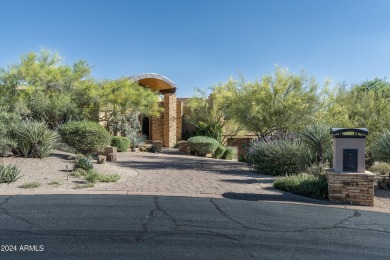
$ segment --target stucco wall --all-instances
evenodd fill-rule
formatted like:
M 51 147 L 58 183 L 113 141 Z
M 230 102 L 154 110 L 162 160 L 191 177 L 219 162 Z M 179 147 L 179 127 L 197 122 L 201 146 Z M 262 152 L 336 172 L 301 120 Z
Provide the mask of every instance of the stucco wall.
M 357 149 L 358 151 L 358 168 L 357 172 L 362 173 L 366 172 L 365 171 L 365 138 L 333 138 L 333 170 L 336 172 L 343 172 L 343 149 Z

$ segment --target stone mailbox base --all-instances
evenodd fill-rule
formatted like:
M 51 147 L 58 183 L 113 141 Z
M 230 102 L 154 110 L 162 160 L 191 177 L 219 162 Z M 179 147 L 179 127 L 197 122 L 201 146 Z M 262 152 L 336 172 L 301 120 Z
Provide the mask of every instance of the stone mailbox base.
M 329 201 L 349 203 L 355 205 L 374 206 L 374 183 L 375 175 L 372 173 L 366 171 L 365 173 L 337 173 L 332 170 L 328 170 L 326 176 L 327 174 L 328 185 Z

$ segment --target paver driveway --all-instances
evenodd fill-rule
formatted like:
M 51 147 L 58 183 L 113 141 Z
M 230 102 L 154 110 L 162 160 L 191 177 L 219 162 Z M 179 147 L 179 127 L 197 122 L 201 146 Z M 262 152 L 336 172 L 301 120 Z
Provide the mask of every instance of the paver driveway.
M 125 181 L 119 183 L 106 185 L 101 187 L 92 188 L 91 190 L 107 190 L 126 191 L 130 194 L 136 193 L 139 194 L 145 193 L 152 194 L 199 196 L 221 196 L 229 198 L 245 199 L 250 200 L 280 200 L 306 202 L 325 203 L 277 190 L 272 187 L 273 177 L 259 174 L 249 170 L 246 164 L 235 161 L 217 160 L 218 159 L 197 157 L 184 154 L 173 149 L 171 150 L 165 150 L 161 153 L 156 154 L 150 153 L 118 153 L 118 159 L 117 166 L 126 168 L 130 171 L 135 171 L 138 173 L 136 177 L 130 178 Z

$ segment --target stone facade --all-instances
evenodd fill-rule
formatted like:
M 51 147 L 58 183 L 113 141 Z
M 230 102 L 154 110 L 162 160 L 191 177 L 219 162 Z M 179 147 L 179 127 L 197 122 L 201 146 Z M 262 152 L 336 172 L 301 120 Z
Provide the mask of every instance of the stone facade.
M 179 101 L 176 101 L 176 97 L 175 94 L 164 94 L 164 101 L 159 104 L 164 108 L 164 111 L 159 118 L 151 118 L 150 129 L 150 140 L 159 140 L 163 142 L 164 147 L 173 147 L 176 145 L 177 141 L 181 140 L 182 132 L 183 102 Z
M 356 205 L 373 206 L 374 196 L 374 181 L 375 175 L 369 172 L 361 173 L 337 173 L 332 170 L 328 170 L 327 174 L 328 186 L 329 197 L 329 201 L 338 202 L 350 203 Z
M 176 143 L 176 96 L 175 94 L 167 93 L 168 94 L 164 94 L 164 123 L 163 130 L 164 128 L 163 145 L 166 147 L 174 147 Z
M 176 104 L 176 140 L 179 141 L 182 139 L 182 134 L 183 116 L 183 102 L 179 101 L 177 101 Z
M 156 117 L 149 119 L 151 120 L 150 127 L 151 125 L 150 134 L 150 139 L 153 140 L 158 140 L 162 141 L 163 139 L 164 131 L 164 116 L 163 113 L 160 117 Z M 164 103 L 159 104 L 162 106 L 163 104 Z

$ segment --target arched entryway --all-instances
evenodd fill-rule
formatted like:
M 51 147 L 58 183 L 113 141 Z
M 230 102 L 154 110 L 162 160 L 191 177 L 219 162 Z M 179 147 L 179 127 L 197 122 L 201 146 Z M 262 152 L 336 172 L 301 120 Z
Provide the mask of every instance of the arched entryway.
M 165 109 L 163 113 L 159 118 L 152 118 L 142 117 L 141 121 L 142 129 L 142 133 L 148 136 L 148 140 L 157 140 L 162 141 L 164 146 L 169 147 L 173 147 L 176 143 L 178 139 L 177 137 L 181 137 L 182 121 L 181 119 L 182 115 L 182 103 L 176 100 L 176 86 L 171 80 L 161 75 L 153 73 L 148 73 L 130 77 L 129 80 L 136 82 L 141 86 L 155 91 L 164 96 L 161 106 Z

